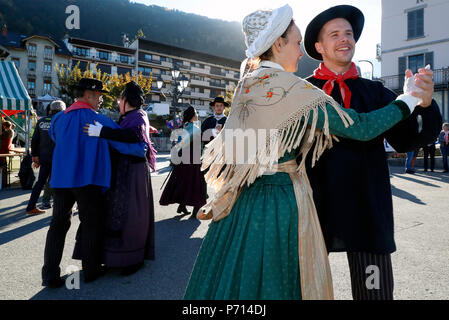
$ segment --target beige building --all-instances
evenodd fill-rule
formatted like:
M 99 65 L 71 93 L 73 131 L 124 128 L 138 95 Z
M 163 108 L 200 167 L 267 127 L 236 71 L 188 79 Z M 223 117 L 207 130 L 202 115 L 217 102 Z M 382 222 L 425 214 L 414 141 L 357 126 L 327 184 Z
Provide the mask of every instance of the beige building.
M 175 66 L 179 69 L 180 73 L 189 80 L 189 84 L 181 98 L 180 104 L 189 104 L 193 106 L 197 109 L 201 116 L 206 116 L 210 112 L 209 102 L 213 100 L 216 96 L 225 96 L 227 88 L 236 88 L 240 75 L 239 71 L 240 65 L 240 61 L 224 58 L 190 50 L 142 39 L 138 39 L 129 46 L 136 50 L 137 72 L 141 72 L 145 76 L 153 75 L 153 89 L 146 103 L 152 104 L 165 103 L 172 103 L 171 99 L 167 94 L 173 90 L 174 84 L 171 72 Z M 161 79 L 165 82 L 162 90 L 166 94 L 168 102 L 157 87 L 157 79 Z
M 55 70 L 55 65 L 61 65 L 68 66 L 72 57 L 62 41 L 55 40 L 48 36 L 42 35 L 33 35 L 29 36 L 9 31 L 4 25 L 0 37 L 0 44 L 9 51 L 9 56 L 5 59 L 14 63 L 19 72 L 21 79 L 33 101 L 34 108 L 38 107 L 38 97 L 48 94 L 52 96 L 58 96 L 59 90 L 59 86 L 57 74 Z
M 449 121 L 449 21 L 448 17 L 449 9 L 449 0 L 399 0 L 391 1 L 382 0 L 382 42 L 378 54 L 382 64 L 382 79 L 387 87 L 399 93 L 402 89 L 405 70 L 408 68 L 415 72 L 419 69 L 429 64 L 434 71 L 435 92 L 434 97 L 441 109 L 444 120 Z

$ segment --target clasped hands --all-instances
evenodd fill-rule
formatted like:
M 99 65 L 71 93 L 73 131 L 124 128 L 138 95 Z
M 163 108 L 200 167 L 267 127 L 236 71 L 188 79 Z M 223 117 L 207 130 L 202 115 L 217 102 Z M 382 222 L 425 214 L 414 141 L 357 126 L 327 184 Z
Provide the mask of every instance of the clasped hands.
M 412 71 L 408 69 L 405 75 L 404 90 L 404 94 L 408 94 L 419 99 L 418 105 L 425 108 L 431 106 L 434 91 L 433 72 L 430 68 L 430 64 L 424 68 L 420 68 L 417 74 L 413 75 Z

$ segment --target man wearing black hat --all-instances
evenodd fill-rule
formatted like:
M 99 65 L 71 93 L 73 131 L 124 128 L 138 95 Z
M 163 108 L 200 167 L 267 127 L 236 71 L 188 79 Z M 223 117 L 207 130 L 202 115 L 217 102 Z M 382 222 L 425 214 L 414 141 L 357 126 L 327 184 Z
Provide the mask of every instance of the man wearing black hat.
M 228 107 L 229 105 L 224 99 L 223 97 L 219 96 L 214 99 L 210 104 L 214 111 L 214 115 L 208 118 L 202 123 L 201 127 L 202 137 L 202 141 L 203 145 L 204 145 L 212 141 L 218 134 L 224 126 L 227 118 L 224 114 L 225 107 Z
M 438 105 L 432 99 L 433 90 L 432 71 L 420 68 L 416 85 L 423 90 L 415 95 L 421 99 L 421 106 L 431 106 L 427 108 L 417 107 L 412 115 L 406 120 L 398 124 L 384 135 L 366 143 L 341 138 L 332 149 L 326 151 L 313 169 L 308 166 L 308 173 L 328 252 L 347 252 L 350 269 L 353 298 L 357 300 L 365 299 L 380 300 L 393 299 L 393 275 L 391 261 L 391 253 L 395 252 L 392 197 L 388 165 L 386 159 L 383 139 L 386 138 L 390 145 L 398 152 L 405 152 L 434 141 L 440 127 L 441 117 Z M 361 113 L 369 112 L 387 105 L 395 99 L 396 95 L 378 82 L 360 78 L 355 65 L 352 61 L 356 43 L 362 32 L 364 21 L 363 13 L 356 7 L 341 5 L 326 10 L 313 19 L 307 28 L 305 35 L 305 46 L 307 54 L 317 60 L 324 61 L 308 80 L 331 96 L 345 108 L 352 108 Z M 417 119 L 418 114 L 422 116 L 423 126 L 420 133 Z M 348 196 L 353 200 L 347 202 Z
M 43 286 L 52 287 L 61 287 L 64 283 L 60 276 L 60 264 L 63 252 L 65 239 L 71 223 L 72 207 L 77 201 L 80 224 L 77 235 L 77 241 L 81 242 L 81 254 L 85 282 L 90 282 L 95 280 L 105 272 L 102 266 L 104 212 L 102 191 L 110 187 L 111 173 L 111 166 L 109 145 L 122 153 L 144 158 L 147 150 L 144 144 L 129 144 L 112 141 L 96 137 L 90 137 L 82 132 L 84 125 L 96 122 L 112 128 L 119 127 L 112 120 L 97 112 L 102 100 L 102 94 L 106 92 L 101 81 L 85 78 L 80 80 L 77 89 L 77 101 L 68 108 L 53 117 L 49 131 L 50 136 L 55 143 L 50 184 L 54 193 L 54 204 L 52 220 L 47 235 L 42 272 Z

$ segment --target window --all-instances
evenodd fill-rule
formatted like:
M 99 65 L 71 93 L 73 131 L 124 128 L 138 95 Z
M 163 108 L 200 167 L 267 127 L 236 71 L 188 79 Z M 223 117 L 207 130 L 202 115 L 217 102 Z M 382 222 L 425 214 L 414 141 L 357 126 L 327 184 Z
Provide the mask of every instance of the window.
M 408 12 L 408 39 L 411 39 L 424 36 L 424 9 L 418 9 L 420 10 L 416 10 Z
M 123 63 L 128 63 L 130 59 L 129 58 L 131 57 L 124 55 L 120 55 L 120 62 Z
M 34 61 L 30 61 L 28 65 L 28 70 L 34 72 L 36 71 L 36 62 Z
M 75 51 L 74 53 L 79 56 L 89 56 L 89 52 L 90 50 L 86 48 L 76 47 L 75 46 Z
M 138 73 L 142 73 L 143 76 L 150 76 L 151 72 L 152 72 L 152 68 L 144 67 L 139 66 L 138 69 Z
M 51 73 L 52 71 L 52 65 L 49 63 L 45 63 L 44 66 L 44 73 Z
M 45 82 L 44 85 L 44 92 L 50 92 L 51 90 L 51 83 L 47 82 Z
M 28 89 L 35 89 L 35 80 L 31 79 L 29 80 L 28 81 Z
M 53 51 L 51 47 L 45 47 L 44 52 L 44 57 L 46 58 L 50 58 L 52 57 L 52 53 Z
M 409 56 L 408 59 L 409 64 L 409 68 L 413 73 L 417 73 L 419 69 L 424 67 L 424 54 L 420 54 L 420 55 Z
M 110 53 L 106 51 L 98 51 L 97 56 L 99 59 L 104 60 L 109 60 L 110 58 Z
M 29 53 L 33 53 L 36 54 L 37 48 L 38 47 L 34 44 L 29 44 L 28 47 L 28 51 Z
M 151 61 L 152 59 L 152 55 L 150 54 L 145 54 L 145 60 L 147 61 Z
M 20 64 L 20 59 L 18 58 L 12 58 L 12 61 L 15 65 L 17 70 L 19 70 Z

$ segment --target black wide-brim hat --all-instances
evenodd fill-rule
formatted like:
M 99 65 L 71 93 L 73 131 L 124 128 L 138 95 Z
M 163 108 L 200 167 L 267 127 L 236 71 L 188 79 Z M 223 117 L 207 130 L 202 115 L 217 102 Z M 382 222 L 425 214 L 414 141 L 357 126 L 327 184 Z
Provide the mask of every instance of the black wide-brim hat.
M 216 97 L 212 103 L 211 101 L 209 105 L 212 107 L 215 106 L 215 103 L 223 103 L 225 107 L 228 107 L 229 105 L 229 103 L 225 102 L 224 98 L 220 96 L 218 97 Z
M 307 26 L 304 38 L 304 44 L 306 52 L 310 57 L 316 60 L 322 61 L 322 55 L 316 51 L 315 44 L 318 40 L 319 33 L 325 24 L 333 19 L 342 18 L 348 21 L 351 25 L 353 30 L 355 42 L 357 42 L 359 39 L 363 30 L 365 18 L 362 12 L 356 7 L 348 5 L 341 5 L 332 7 L 316 16 Z
M 77 89 L 86 90 L 96 91 L 104 93 L 108 93 L 108 91 L 103 88 L 103 83 L 100 81 L 96 79 L 86 78 L 81 78 L 77 86 L 75 86 Z

